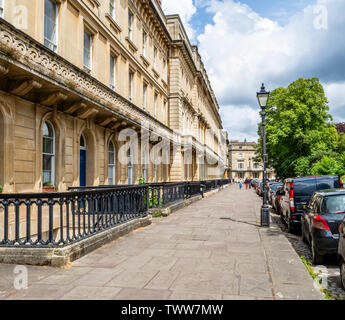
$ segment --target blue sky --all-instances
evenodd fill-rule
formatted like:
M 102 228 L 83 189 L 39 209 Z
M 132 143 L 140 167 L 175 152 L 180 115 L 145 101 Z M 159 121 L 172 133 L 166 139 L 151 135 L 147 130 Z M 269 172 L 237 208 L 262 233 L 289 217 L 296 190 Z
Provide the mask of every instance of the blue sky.
M 318 77 L 323 85 L 329 101 L 330 112 L 336 122 L 345 121 L 345 39 L 343 35 L 345 28 L 345 0 L 245 0 L 241 1 L 233 0 L 163 0 L 163 10 L 168 14 L 176 13 L 180 15 L 192 43 L 198 44 L 200 53 L 219 104 L 224 127 L 229 133 L 231 139 L 257 140 L 257 124 L 260 120 L 255 94 L 263 81 L 270 91 L 281 86 L 285 86 L 301 77 L 305 78 Z
M 278 21 L 281 25 L 285 25 L 288 22 L 289 18 L 304 8 L 309 5 L 315 4 L 315 0 L 245 0 L 241 1 L 236 1 L 247 5 L 261 16 L 274 20 Z M 198 35 L 203 32 L 205 25 L 212 23 L 213 15 L 207 11 L 207 7 L 204 1 L 193 0 L 193 4 L 197 9 L 191 20 L 191 24 Z

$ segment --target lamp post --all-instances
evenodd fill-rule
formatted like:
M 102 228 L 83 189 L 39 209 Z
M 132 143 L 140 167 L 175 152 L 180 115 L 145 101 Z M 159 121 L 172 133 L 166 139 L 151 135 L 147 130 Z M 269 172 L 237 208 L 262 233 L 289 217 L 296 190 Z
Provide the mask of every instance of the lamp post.
M 270 227 L 270 222 L 269 209 L 267 201 L 268 197 L 267 196 L 267 176 L 266 169 L 267 165 L 266 142 L 266 108 L 269 97 L 270 92 L 266 92 L 264 84 L 263 83 L 260 92 L 257 92 L 257 98 L 261 109 L 262 123 L 262 145 L 263 151 L 262 149 L 263 161 L 263 182 L 262 180 L 263 188 L 263 203 L 261 209 L 261 227 Z

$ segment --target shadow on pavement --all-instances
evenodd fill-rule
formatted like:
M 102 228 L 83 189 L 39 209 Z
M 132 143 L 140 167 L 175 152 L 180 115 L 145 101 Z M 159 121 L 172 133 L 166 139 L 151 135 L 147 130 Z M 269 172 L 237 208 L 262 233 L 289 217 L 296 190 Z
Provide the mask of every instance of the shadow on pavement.
M 237 220 L 230 217 L 222 217 L 219 219 L 225 220 L 229 220 L 235 222 L 241 223 L 254 226 L 256 227 L 260 227 L 260 225 L 254 223 L 246 222 L 248 221 Z

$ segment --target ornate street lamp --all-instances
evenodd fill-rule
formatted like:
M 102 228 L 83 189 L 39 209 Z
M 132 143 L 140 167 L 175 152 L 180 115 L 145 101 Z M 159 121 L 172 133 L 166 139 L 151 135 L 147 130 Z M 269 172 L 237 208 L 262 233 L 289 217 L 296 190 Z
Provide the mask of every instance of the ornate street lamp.
M 262 180 L 263 188 L 263 204 L 261 208 L 261 227 L 270 227 L 270 221 L 267 192 L 268 192 L 267 187 L 267 179 L 266 168 L 267 164 L 266 143 L 266 108 L 269 97 L 270 92 L 266 92 L 264 84 L 262 84 L 261 91 L 257 92 L 257 96 L 258 102 L 261 108 L 262 124 L 262 145 L 263 151 L 262 149 L 263 161 L 263 182 Z

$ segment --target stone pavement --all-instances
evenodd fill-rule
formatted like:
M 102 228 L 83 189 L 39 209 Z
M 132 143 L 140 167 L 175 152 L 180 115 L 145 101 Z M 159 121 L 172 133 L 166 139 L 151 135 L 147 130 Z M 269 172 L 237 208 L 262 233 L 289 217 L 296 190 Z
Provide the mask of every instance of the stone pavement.
M 322 295 L 313 286 L 313 281 L 296 253 L 280 229 L 275 224 L 269 229 L 258 228 L 259 222 L 261 199 L 251 190 L 239 190 L 236 184 L 210 197 L 197 202 L 174 213 L 167 218 L 155 219 L 151 226 L 138 230 L 95 251 L 74 262 L 67 268 L 38 267 L 28 266 L 28 289 L 16 291 L 13 284 L 15 275 L 13 265 L 0 265 L 0 298 L 5 299 L 117 299 L 121 300 L 138 299 L 178 300 L 197 299 L 322 299 Z

